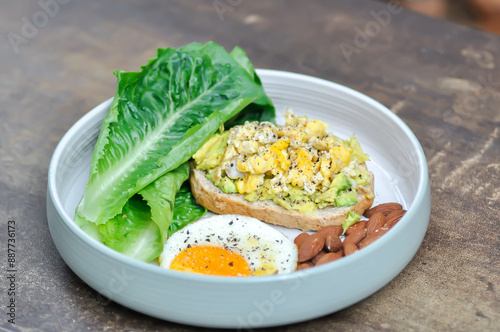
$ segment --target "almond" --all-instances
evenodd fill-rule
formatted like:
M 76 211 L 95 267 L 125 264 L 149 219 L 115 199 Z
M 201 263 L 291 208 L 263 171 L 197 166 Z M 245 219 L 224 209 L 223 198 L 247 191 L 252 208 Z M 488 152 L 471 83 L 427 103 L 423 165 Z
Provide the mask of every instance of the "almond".
M 347 229 L 345 234 L 348 235 L 352 233 L 354 231 L 360 228 L 365 228 L 367 224 L 367 221 L 365 220 L 361 221 L 360 221 L 353 225 L 348 228 Z
M 382 228 L 377 228 L 379 229 L 374 230 L 370 236 L 380 236 L 384 234 L 389 230 L 383 226 Z
M 299 234 L 294 240 L 294 243 L 298 246 L 296 247 L 300 247 L 300 246 L 305 239 L 310 236 L 309 234 L 304 232 L 304 233 Z
M 316 234 L 318 234 L 322 236 L 326 239 L 327 236 L 330 235 L 336 235 L 338 236 L 342 234 L 343 230 L 342 226 L 328 226 L 318 230 Z
M 324 255 L 316 262 L 316 266 L 320 265 L 333 261 L 342 257 L 342 252 L 338 252 L 336 253 L 328 253 Z
M 383 235 L 381 234 L 377 234 L 375 233 L 371 235 L 366 237 L 362 240 L 359 242 L 358 247 L 360 249 L 372 243 L 378 239 Z
M 311 259 L 311 262 L 316 265 L 318 260 L 320 260 L 322 257 L 328 253 L 327 251 L 323 249 L 324 250 L 322 250 L 315 256 Z
M 339 251 L 342 247 L 342 242 L 339 236 L 335 235 L 329 235 L 326 237 L 325 244 L 325 249 L 330 252 L 335 252 Z
M 367 223 L 367 237 L 371 234 L 377 229 L 381 228 L 386 222 L 386 217 L 381 212 L 377 212 L 373 214 L 372 214 Z
M 324 246 L 325 238 L 317 233 L 311 235 L 304 240 L 301 244 L 298 250 L 298 254 L 299 262 L 304 262 L 310 260 L 320 252 Z
M 297 270 L 308 269 L 306 268 L 314 267 L 314 264 L 310 262 L 305 262 L 300 264 L 299 264 L 297 268 Z
M 358 247 L 353 243 L 347 243 L 344 248 L 344 252 L 345 256 L 347 256 L 357 251 L 358 251 Z
M 398 203 L 393 202 L 391 203 L 387 203 L 381 204 L 371 208 L 363 213 L 364 217 L 370 218 L 374 213 L 379 212 L 383 213 L 386 216 L 390 213 L 395 210 L 400 210 L 402 209 L 402 205 Z
M 395 210 L 386 216 L 386 221 L 383 227 L 384 228 L 389 229 L 393 227 L 403 216 L 406 212 L 406 210 Z
M 355 245 L 357 245 L 366 235 L 366 228 L 361 228 L 357 230 L 356 230 L 349 235 L 344 239 L 343 244 L 344 251 L 347 244 L 351 243 Z

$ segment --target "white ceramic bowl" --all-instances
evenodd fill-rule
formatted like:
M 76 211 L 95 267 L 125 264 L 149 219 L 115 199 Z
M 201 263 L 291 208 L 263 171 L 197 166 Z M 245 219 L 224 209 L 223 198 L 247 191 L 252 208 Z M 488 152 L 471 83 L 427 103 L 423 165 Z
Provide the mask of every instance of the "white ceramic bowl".
M 264 277 L 230 278 L 191 274 L 163 269 L 155 265 L 133 260 L 95 241 L 74 224 L 73 219 L 75 208 L 83 193 L 89 170 L 92 151 L 98 135 L 102 118 L 108 110 L 111 100 L 106 101 L 92 110 L 74 125 L 64 136 L 54 152 L 48 173 L 47 216 L 51 234 L 59 252 L 70 268 L 83 280 L 98 292 L 116 302 L 145 314 L 176 322 L 207 327 L 250 328 L 280 325 L 302 321 L 332 313 L 360 301 L 380 289 L 396 276 L 411 260 L 420 245 L 426 231 L 430 214 L 430 191 L 425 157 L 419 142 L 409 128 L 395 115 L 384 106 L 362 94 L 332 82 L 297 74 L 268 70 L 258 70 L 266 91 L 275 104 L 280 119 L 286 107 L 292 107 L 295 113 L 326 121 L 337 136 L 346 137 L 354 133 L 364 149 L 371 157 L 368 167 L 375 172 L 375 204 L 391 201 L 400 201 L 409 211 L 392 229 L 376 242 L 352 255 L 322 266 L 289 274 Z

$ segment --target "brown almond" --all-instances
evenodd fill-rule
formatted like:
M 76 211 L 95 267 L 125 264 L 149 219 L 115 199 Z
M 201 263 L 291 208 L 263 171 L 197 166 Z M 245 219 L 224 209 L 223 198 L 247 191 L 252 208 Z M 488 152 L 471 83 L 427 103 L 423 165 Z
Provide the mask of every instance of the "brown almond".
M 389 229 L 393 227 L 403 216 L 406 212 L 406 210 L 397 210 L 392 212 L 386 216 L 386 221 L 383 227 L 387 229 Z
M 383 225 L 382 227 L 375 230 L 374 230 L 370 236 L 380 236 L 386 233 L 388 230 L 386 227 L 385 229 Z
M 316 234 L 318 234 L 322 236 L 326 239 L 327 236 L 330 235 L 336 235 L 338 236 L 342 234 L 343 230 L 342 226 L 328 226 L 318 230 Z
M 342 247 L 342 242 L 339 236 L 335 235 L 329 235 L 326 237 L 325 244 L 325 249 L 330 252 L 335 252 L 339 251 Z
M 301 244 L 298 250 L 298 254 L 299 262 L 304 262 L 310 260 L 320 252 L 324 246 L 325 239 L 323 236 L 316 234 L 311 235 L 304 240 Z
M 298 246 L 296 247 L 300 247 L 300 246 L 305 239 L 311 235 L 305 232 L 300 234 L 296 237 L 295 236 L 294 243 Z
M 375 230 L 381 228 L 386 222 L 386 217 L 381 212 L 377 212 L 373 214 L 372 214 L 367 223 L 367 236 L 371 235 Z
M 357 245 L 366 235 L 366 228 L 362 228 L 353 232 L 344 239 L 343 244 L 344 252 L 345 250 L 345 246 L 350 243 Z
M 349 235 L 356 230 L 361 228 L 365 228 L 367 224 L 367 221 L 365 220 L 361 221 L 360 221 L 353 225 L 348 228 L 347 229 L 345 234 L 348 235 Z
M 353 243 L 347 243 L 344 247 L 344 255 L 347 256 L 359 250 L 357 246 Z
M 400 210 L 402 209 L 402 205 L 398 203 L 392 202 L 390 203 L 384 203 L 371 208 L 363 213 L 364 217 L 370 218 L 374 213 L 379 212 L 383 213 L 386 216 L 390 213 L 395 210 Z
M 300 270 L 304 270 L 310 268 L 310 267 L 314 267 L 314 264 L 310 262 L 303 262 L 305 263 L 300 263 L 298 267 L 297 265 L 297 271 Z
M 372 243 L 378 239 L 383 235 L 381 234 L 373 234 L 371 235 L 366 237 L 362 240 L 359 242 L 358 247 L 360 249 L 367 246 Z
M 322 250 L 315 256 L 311 259 L 311 262 L 316 265 L 318 260 L 320 260 L 322 257 L 328 253 L 327 251 L 323 249 L 324 250 Z
M 339 252 L 335 253 L 328 253 L 324 255 L 316 262 L 316 266 L 321 265 L 326 263 L 331 262 L 342 257 L 342 252 Z
M 297 268 L 297 270 L 300 270 L 309 268 L 314 267 L 314 264 L 311 262 L 303 262 L 305 263 L 300 263 Z

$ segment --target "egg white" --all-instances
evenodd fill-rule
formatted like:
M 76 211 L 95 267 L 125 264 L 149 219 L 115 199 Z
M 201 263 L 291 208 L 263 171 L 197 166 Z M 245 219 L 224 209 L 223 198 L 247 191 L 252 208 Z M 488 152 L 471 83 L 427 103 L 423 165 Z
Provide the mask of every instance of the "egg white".
M 229 251 L 240 254 L 247 262 L 253 275 L 259 275 L 268 272 L 281 274 L 292 272 L 296 269 L 298 260 L 297 247 L 290 239 L 274 228 L 254 218 L 238 215 L 214 215 L 214 216 L 198 220 L 173 234 L 164 245 L 164 249 L 159 258 L 160 266 L 169 269 L 172 262 L 179 253 L 189 247 L 205 245 L 221 247 Z

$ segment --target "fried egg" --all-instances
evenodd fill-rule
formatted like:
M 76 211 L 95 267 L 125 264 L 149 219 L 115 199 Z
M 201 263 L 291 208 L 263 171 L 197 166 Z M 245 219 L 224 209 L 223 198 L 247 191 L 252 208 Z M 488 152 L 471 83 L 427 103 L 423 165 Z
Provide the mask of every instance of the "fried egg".
M 159 258 L 160 266 L 164 268 L 187 272 L 223 276 L 261 276 L 293 272 L 297 268 L 298 256 L 296 245 L 282 233 L 270 226 L 254 218 L 237 215 L 217 215 L 201 219 L 187 226 L 173 234 L 166 242 L 162 253 Z

